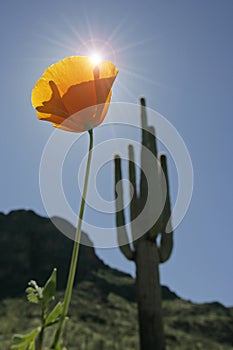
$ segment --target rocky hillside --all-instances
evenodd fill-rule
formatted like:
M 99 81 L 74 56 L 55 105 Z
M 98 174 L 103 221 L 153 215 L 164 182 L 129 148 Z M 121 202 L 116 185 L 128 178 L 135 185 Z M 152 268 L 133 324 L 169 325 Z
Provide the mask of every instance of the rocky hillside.
M 20 210 L 11 212 L 7 215 L 0 213 L 0 298 L 23 295 L 28 282 L 32 279 L 38 281 L 38 284 L 43 284 L 45 280 L 51 273 L 55 266 L 58 271 L 58 289 L 61 290 L 65 288 L 73 242 L 61 233 L 52 223 L 49 218 L 39 216 L 32 211 Z M 83 242 L 88 241 L 88 245 L 81 245 L 80 250 L 76 283 L 86 280 L 94 281 L 96 278 L 94 273 L 100 269 L 105 270 L 111 270 L 113 274 L 125 276 L 125 274 L 111 269 L 102 262 L 95 253 L 94 249 L 87 235 L 82 233 Z M 121 291 L 124 297 L 134 300 L 134 285 L 129 288 L 124 287 Z M 164 298 L 168 299 L 176 297 L 174 293 L 170 292 L 168 288 L 164 287 Z M 103 289 L 113 288 L 98 278 L 99 287 Z M 60 219 L 69 230 L 74 229 L 71 225 L 64 220 Z M 120 287 L 114 287 L 120 293 Z
M 34 279 L 41 285 L 50 274 L 54 267 L 57 267 L 58 273 L 58 288 L 62 290 L 65 286 L 66 277 L 68 272 L 70 258 L 73 245 L 73 241 L 64 236 L 52 223 L 49 219 L 37 215 L 32 211 L 19 210 L 10 212 L 8 215 L 0 214 L 0 298 L 11 296 L 18 296 L 23 294 L 29 280 Z M 78 280 L 89 279 L 90 271 L 105 267 L 102 261 L 96 256 L 95 252 L 90 243 L 90 247 L 83 245 L 80 250 L 80 259 L 83 263 L 78 266 Z M 88 240 L 87 234 L 83 234 L 83 239 Z M 70 226 L 65 220 L 64 225 Z
M 124 295 L 123 291 L 131 291 L 134 283 L 131 277 L 121 273 L 114 272 L 110 269 L 100 269 L 93 272 L 93 280 L 81 281 L 74 290 L 70 312 L 70 318 L 65 330 L 64 339 L 67 350 L 139 350 L 137 316 L 137 309 L 135 301 L 129 299 L 129 294 Z M 163 300 L 163 309 L 166 339 L 167 346 L 166 350 L 233 350 L 233 309 L 225 307 L 218 303 L 198 305 L 178 298 L 171 300 Z M 11 338 L 14 333 L 26 333 L 40 325 L 40 310 L 37 304 L 27 304 L 26 297 L 8 298 L 0 301 L 0 350 L 10 350 Z M 50 344 L 53 330 L 48 329 L 45 344 Z M 61 301 L 63 293 L 59 292 L 56 299 Z
M 24 295 L 24 291 L 28 281 L 33 278 L 43 285 L 46 279 L 50 274 L 55 265 L 58 269 L 59 290 L 64 288 L 72 246 L 72 242 L 57 231 L 49 219 L 40 217 L 30 211 L 16 211 L 6 215 L 0 213 L 0 325 L 0 350 L 10 350 L 11 338 L 14 333 L 27 332 L 39 325 L 40 311 L 37 305 L 28 304 Z M 97 257 L 93 248 L 82 246 L 79 263 L 77 284 L 73 294 L 72 303 L 70 310 L 70 318 L 65 331 L 65 342 L 68 350 L 138 350 L 137 310 L 135 301 L 134 286 L 134 280 L 128 274 L 109 268 Z M 225 307 L 218 303 L 203 304 L 199 305 L 180 299 L 166 287 L 163 287 L 163 311 L 167 346 L 167 350 L 228 350 L 233 349 L 233 309 Z M 63 293 L 58 291 L 56 299 L 61 300 Z M 46 336 L 46 343 L 49 344 L 51 333 Z

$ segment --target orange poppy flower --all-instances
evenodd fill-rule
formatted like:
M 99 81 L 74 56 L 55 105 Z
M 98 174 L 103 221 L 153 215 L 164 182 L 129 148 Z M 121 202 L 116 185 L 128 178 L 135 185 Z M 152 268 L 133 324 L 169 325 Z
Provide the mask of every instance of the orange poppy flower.
M 54 64 L 47 68 L 42 76 L 36 83 L 32 91 L 32 106 L 36 109 L 38 118 L 47 121 L 52 122 L 54 126 L 66 130 L 76 132 L 82 132 L 94 128 L 103 121 L 108 109 L 112 93 L 111 88 L 118 72 L 118 70 L 113 63 L 106 61 L 100 63 L 96 66 L 89 57 L 81 56 L 70 56 Z

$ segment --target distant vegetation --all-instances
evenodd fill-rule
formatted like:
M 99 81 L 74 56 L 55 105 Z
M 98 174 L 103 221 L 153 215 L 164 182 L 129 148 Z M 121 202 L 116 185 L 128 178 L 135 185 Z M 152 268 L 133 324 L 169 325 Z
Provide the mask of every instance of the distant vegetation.
M 72 242 L 57 231 L 48 219 L 40 217 L 30 211 L 16 211 L 6 215 L 0 214 L 0 325 L 0 350 L 10 350 L 11 336 L 16 333 L 25 333 L 39 325 L 39 306 L 27 303 L 24 291 L 29 280 L 33 278 L 38 280 L 42 286 L 56 264 L 58 269 L 59 288 L 63 288 L 68 263 L 69 251 L 72 247 Z M 129 275 L 109 268 L 96 256 L 93 248 L 82 246 L 79 264 L 79 281 L 74 291 L 70 313 L 71 317 L 65 330 L 65 340 L 68 350 L 139 350 L 137 311 L 135 300 L 135 281 Z M 166 287 L 162 287 L 163 309 L 167 350 L 233 350 L 233 308 L 226 308 L 218 303 L 197 305 L 179 298 Z M 62 298 L 63 292 L 57 292 L 57 299 Z M 50 340 L 47 334 L 46 343 Z M 15 298 L 8 298 L 14 294 Z
M 110 269 L 105 269 L 93 273 L 93 281 L 84 281 L 80 282 L 74 292 L 70 313 L 71 317 L 65 330 L 65 340 L 68 350 L 139 350 L 137 311 L 136 303 L 121 293 L 125 286 L 129 291 L 134 282 L 131 277 Z M 220 304 L 216 303 L 197 305 L 177 298 L 172 300 L 164 300 L 163 309 L 167 350 L 230 350 L 233 346 L 233 308 L 226 308 Z M 12 335 L 17 332 L 26 332 L 39 325 L 39 309 L 36 305 L 28 304 L 25 298 L 4 299 L 0 303 L 0 350 L 10 349 L 10 340 Z M 49 334 L 46 340 L 47 345 L 49 342 Z M 62 297 L 61 292 L 58 297 Z

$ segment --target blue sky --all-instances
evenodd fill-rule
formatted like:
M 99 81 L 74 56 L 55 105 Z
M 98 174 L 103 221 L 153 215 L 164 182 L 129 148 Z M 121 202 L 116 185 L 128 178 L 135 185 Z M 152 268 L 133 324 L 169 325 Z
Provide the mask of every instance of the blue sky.
M 104 46 L 107 58 L 113 60 L 120 71 L 114 86 L 113 101 L 137 103 L 140 96 L 145 96 L 149 107 L 159 112 L 171 122 L 183 138 L 190 153 L 195 175 L 193 198 L 187 214 L 175 233 L 175 246 L 171 259 L 161 267 L 161 281 L 182 297 L 198 302 L 217 300 L 226 305 L 233 305 L 232 256 L 232 201 L 233 195 L 232 178 L 233 172 L 231 158 L 232 145 L 233 69 L 232 15 L 233 5 L 231 0 L 218 1 L 172 0 L 138 2 L 126 0 L 114 3 L 107 1 L 23 1 L 18 2 L 9 0 L 1 5 L 1 87 L 1 155 L 0 210 L 6 213 L 19 208 L 32 209 L 39 214 L 46 215 L 40 195 L 39 182 L 39 164 L 44 147 L 53 130 L 51 125 L 38 121 L 30 102 L 31 89 L 38 78 L 49 65 L 67 56 L 86 53 L 86 45 L 93 43 Z M 134 266 L 125 260 L 118 249 L 98 250 L 98 254 L 110 265 L 134 273 Z M 96 138 L 100 137 L 101 132 L 95 129 Z M 83 148 L 88 146 L 83 135 Z M 113 188 L 109 179 L 109 194 Z M 175 181 L 172 194 L 175 198 Z

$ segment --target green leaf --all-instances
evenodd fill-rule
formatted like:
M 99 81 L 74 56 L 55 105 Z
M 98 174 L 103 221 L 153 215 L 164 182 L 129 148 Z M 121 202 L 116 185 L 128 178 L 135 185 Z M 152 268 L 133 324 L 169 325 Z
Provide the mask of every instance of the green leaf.
M 59 320 L 59 316 L 61 315 L 63 307 L 63 304 L 60 302 L 58 302 L 50 313 L 47 317 L 45 321 L 45 326 L 49 326 L 55 323 Z
M 27 350 L 28 344 L 26 343 L 22 343 L 17 345 L 12 345 L 11 348 L 11 350 Z
M 54 297 L 56 289 L 56 272 L 57 272 L 56 268 L 54 268 L 52 273 L 48 280 L 47 281 L 43 289 L 43 303 L 47 305 L 50 301 L 54 299 Z
M 67 348 L 61 345 L 63 344 L 59 343 L 58 344 L 56 348 L 56 350 L 67 350 Z
M 12 339 L 15 344 L 19 344 L 23 342 L 25 342 L 25 335 L 17 334 L 16 333 L 13 337 L 13 339 Z
M 13 345 L 11 346 L 11 350 L 35 350 L 35 341 L 33 341 L 28 344 L 27 342 L 21 343 L 23 344 Z
M 29 345 L 29 349 L 27 350 L 35 350 L 36 349 L 35 346 L 35 341 L 31 342 L 31 344 Z
M 38 328 L 34 330 L 29 333 L 23 335 L 19 334 L 14 335 L 13 338 L 13 343 L 11 347 L 12 350 L 25 350 L 29 349 L 30 350 L 34 350 L 32 342 L 33 344 L 34 342 L 36 337 L 39 333 L 41 329 L 41 327 L 38 327 Z

